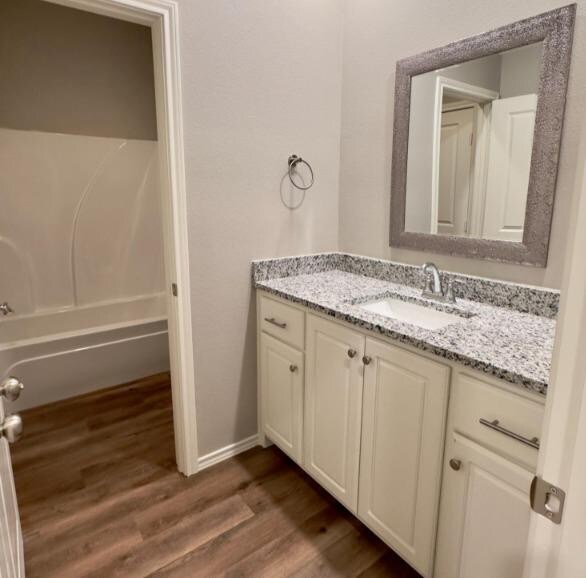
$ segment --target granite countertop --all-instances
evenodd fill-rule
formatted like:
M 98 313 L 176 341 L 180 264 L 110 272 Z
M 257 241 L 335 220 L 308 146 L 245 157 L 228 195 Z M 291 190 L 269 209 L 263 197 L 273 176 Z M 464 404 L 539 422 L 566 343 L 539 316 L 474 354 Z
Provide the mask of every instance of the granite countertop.
M 347 322 L 478 370 L 542 394 L 547 393 L 555 330 L 555 319 L 550 315 L 530 313 L 460 297 L 455 304 L 443 304 L 422 297 L 420 288 L 393 281 L 337 269 L 335 264 L 331 267 L 310 272 L 289 271 L 290 275 L 272 278 L 255 274 L 255 286 L 270 293 Z M 463 320 L 435 330 L 429 330 L 368 311 L 360 307 L 362 303 L 389 296 L 424 305 L 461 316 Z M 540 289 L 519 285 L 519 292 L 529 289 L 535 292 Z M 388 274 L 379 276 L 393 277 Z

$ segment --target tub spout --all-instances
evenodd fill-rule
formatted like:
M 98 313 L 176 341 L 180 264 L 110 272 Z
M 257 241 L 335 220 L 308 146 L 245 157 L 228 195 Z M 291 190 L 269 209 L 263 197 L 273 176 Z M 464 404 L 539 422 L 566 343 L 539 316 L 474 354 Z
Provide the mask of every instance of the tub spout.
M 5 316 L 11 313 L 14 313 L 14 311 L 7 302 L 3 302 L 5 303 L 0 304 L 0 313 L 4 316 Z

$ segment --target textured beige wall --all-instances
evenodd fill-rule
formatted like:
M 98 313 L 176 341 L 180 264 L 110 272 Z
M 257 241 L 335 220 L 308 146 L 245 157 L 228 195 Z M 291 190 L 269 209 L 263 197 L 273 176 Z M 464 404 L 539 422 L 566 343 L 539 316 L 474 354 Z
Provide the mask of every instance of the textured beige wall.
M 190 243 L 197 410 L 200 454 L 206 453 L 256 433 L 256 327 L 254 297 L 250 275 L 251 259 L 338 249 L 338 227 L 342 9 L 339 0 L 299 0 L 295 3 L 272 0 L 179 0 L 187 190 L 189 195 Z M 279 186 L 287 168 L 287 157 L 294 152 L 310 160 L 317 176 L 315 186 L 308 191 L 303 206 L 294 212 L 282 206 Z
M 109 137 L 157 140 L 156 127 L 151 37 L 150 28 L 52 4 L 39 0 L 1 0 L 0 5 L 0 126 L 6 128 Z
M 461 272 L 559 288 L 563 259 L 566 251 L 572 199 L 579 192 L 575 186 L 580 129 L 586 112 L 586 102 L 583 97 L 586 83 L 586 53 L 585 0 L 579 0 L 564 131 L 548 266 L 544 269 L 516 266 L 407 250 L 391 249 L 388 244 L 393 112 L 394 74 L 396 60 L 566 4 L 549 0 L 496 0 L 489 2 L 482 0 L 346 0 L 343 63 L 342 135 L 340 183 L 340 245 L 342 250 L 417 264 L 431 259 L 443 268 Z

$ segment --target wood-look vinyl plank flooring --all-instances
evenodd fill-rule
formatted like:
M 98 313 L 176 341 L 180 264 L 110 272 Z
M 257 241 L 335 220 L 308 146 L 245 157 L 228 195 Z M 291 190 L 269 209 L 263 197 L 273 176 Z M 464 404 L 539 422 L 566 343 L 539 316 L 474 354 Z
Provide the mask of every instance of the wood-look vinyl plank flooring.
M 25 545 L 26 570 L 28 578 L 201 577 L 361 577 L 418 578 L 416 573 L 307 475 L 275 448 L 256 448 L 185 479 L 175 467 L 170 380 L 167 373 L 130 383 L 24 411 L 25 437 L 11 448 Z

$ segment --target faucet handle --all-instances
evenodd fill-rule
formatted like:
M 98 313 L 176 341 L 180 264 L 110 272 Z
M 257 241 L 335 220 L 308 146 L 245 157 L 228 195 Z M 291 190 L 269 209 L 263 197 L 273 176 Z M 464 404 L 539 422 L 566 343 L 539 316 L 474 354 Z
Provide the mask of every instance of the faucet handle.
M 453 281 L 449 278 L 446 283 L 446 289 L 444 294 L 445 300 L 451 303 L 455 303 L 456 302 L 456 298 L 453 289 Z

